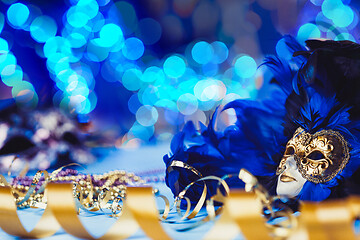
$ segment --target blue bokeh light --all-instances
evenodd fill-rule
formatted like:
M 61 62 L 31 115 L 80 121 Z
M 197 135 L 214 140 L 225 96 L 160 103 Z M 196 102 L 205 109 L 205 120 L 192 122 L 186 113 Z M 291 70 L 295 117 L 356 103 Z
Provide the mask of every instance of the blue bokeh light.
M 20 97 L 25 93 L 23 92 L 27 90 L 33 92 L 34 92 L 34 88 L 32 84 L 26 81 L 21 81 L 14 85 L 13 87 L 11 93 L 12 91 L 12 96 L 15 98 Z
M 163 66 L 164 71 L 167 76 L 173 78 L 178 78 L 182 76 L 185 72 L 186 68 L 186 66 L 185 62 L 183 58 L 177 55 L 174 55 L 167 58 L 164 63 Z
M 133 37 L 132 37 L 125 40 L 125 44 L 123 48 L 122 47 L 122 52 L 125 57 L 130 60 L 136 60 L 140 58 L 144 53 L 145 48 L 143 43 L 140 39 Z
M 342 33 L 340 34 L 335 36 L 333 39 L 337 41 L 343 40 L 347 40 L 351 41 L 356 42 L 356 40 L 354 36 L 352 34 L 348 33 Z
M 141 85 L 141 81 L 142 75 L 141 71 L 135 68 L 133 68 L 125 71 L 122 77 L 122 83 L 124 86 L 126 88 L 131 91 L 136 91 L 140 89 Z
M 319 29 L 322 32 L 326 32 L 328 30 L 329 26 L 333 26 L 333 24 L 332 20 L 331 20 L 324 16 L 325 15 L 321 12 L 319 12 L 316 17 L 315 20 L 316 25 Z
M 140 139 L 147 142 L 153 135 L 155 130 L 154 126 L 144 126 L 140 124 L 137 122 L 136 121 L 130 129 L 128 135 L 132 135 L 132 137 Z
M 152 106 L 146 105 L 144 105 L 139 108 L 136 113 L 136 119 L 141 125 L 146 127 L 151 126 L 152 126 L 157 122 L 158 118 L 158 112 L 156 108 Z
M 119 19 L 120 25 L 123 30 L 125 35 L 129 35 L 133 33 L 138 27 L 138 21 L 134 7 L 129 3 L 125 1 L 116 1 L 111 7 L 109 11 L 109 17 L 115 19 Z
M 76 74 L 72 74 L 68 79 L 68 83 L 65 89 L 65 92 L 70 96 L 75 96 L 80 95 L 86 97 L 89 95 L 90 91 L 87 85 L 87 83 L 85 79 L 83 77 Z
M 101 62 L 105 60 L 108 56 L 109 54 L 109 50 L 108 48 L 99 46 L 97 41 L 90 41 L 87 46 L 86 53 L 87 58 L 91 61 L 97 62 Z
M 211 61 L 213 57 L 214 53 L 214 51 L 213 47 L 209 43 L 202 41 L 198 42 L 193 46 L 193 47 L 191 51 L 192 57 L 197 63 L 201 64 L 205 64 Z
M 352 34 L 350 33 L 345 29 L 342 29 L 340 32 L 339 30 L 334 27 L 336 26 L 331 26 L 331 27 L 327 29 L 326 34 L 326 38 L 331 39 L 333 39 L 339 41 L 344 40 L 348 40 L 356 42 L 356 40 Z
M 216 75 L 218 72 L 219 68 L 218 64 L 217 64 L 210 62 L 209 63 L 202 65 L 202 71 L 204 75 L 208 77 L 212 77 Z
M 142 102 L 144 106 L 145 105 L 149 105 L 153 106 L 157 102 L 159 98 L 158 99 L 158 94 L 157 89 L 153 86 L 149 86 L 146 88 L 142 88 L 139 92 L 140 102 Z
M 23 89 L 15 96 L 14 97 L 15 100 L 17 105 L 25 109 L 30 110 L 34 109 L 37 105 L 39 100 L 37 93 L 34 90 L 26 88 L 24 89 Z
M 251 57 L 247 55 L 243 55 L 243 56 L 238 57 L 235 62 L 234 67 L 235 72 L 239 77 L 244 78 L 249 78 L 254 76 L 256 72 L 257 66 L 257 65 L 254 59 Z
M 101 29 L 105 24 L 105 19 L 102 13 L 100 12 L 98 12 L 96 16 L 92 19 L 88 21 L 87 25 L 91 26 L 91 32 L 99 32 Z
M 10 87 L 12 87 L 19 84 L 23 79 L 23 72 L 20 66 L 16 65 L 7 65 L 1 72 L 1 78 L 4 84 Z
M 307 39 L 321 38 L 321 33 L 318 27 L 315 25 L 311 23 L 306 23 L 299 28 L 296 38 L 301 44 L 304 44 Z
M 354 13 L 352 9 L 348 6 L 344 4 L 341 0 L 324 0 L 324 1 L 321 6 L 322 11 L 325 17 L 332 20 L 334 24 L 335 25 L 339 27 L 346 27 L 350 25 L 353 22 L 354 18 Z
M 203 102 L 210 101 L 218 101 L 224 98 L 226 94 L 226 86 L 221 81 L 212 79 L 205 79 L 207 80 L 202 80 L 196 83 L 195 87 L 194 88 L 193 87 L 196 98 Z
M 74 71 L 70 69 L 67 69 L 60 72 L 56 75 L 56 80 L 55 78 L 56 84 L 57 86 L 60 90 L 65 91 L 67 83 L 70 78 L 74 73 Z
M 99 33 L 99 38 L 95 39 L 94 42 L 100 46 L 103 47 L 111 47 L 120 41 L 121 43 L 124 41 L 123 34 L 121 29 L 118 25 L 114 24 L 110 23 L 112 24 L 107 24 L 102 27 Z
M 190 115 L 196 112 L 198 108 L 198 101 L 196 97 L 192 94 L 188 93 L 185 93 L 179 97 L 177 101 L 177 105 L 179 112 L 180 112 L 185 115 Z
M 9 49 L 9 43 L 4 39 L 0 37 L 0 67 L 1 79 L 4 84 L 10 87 L 12 87 L 11 92 L 16 104 L 20 107 L 25 109 L 30 110 L 34 109 L 37 105 L 39 100 L 38 96 L 32 84 L 27 81 L 23 81 L 24 75 L 22 68 L 17 64 L 17 60 L 16 58 Z M 27 76 L 24 77 L 27 78 Z
M 218 64 L 223 63 L 228 57 L 229 51 L 227 47 L 224 43 L 219 41 L 216 41 L 211 44 L 211 45 L 214 51 L 213 58 L 212 57 L 212 62 Z
M 155 106 L 160 107 L 164 107 L 162 108 L 173 110 L 171 111 L 177 112 L 177 106 L 175 102 L 171 100 L 167 99 L 162 99 L 158 100 L 155 104 Z
M 0 33 L 1 33 L 4 27 L 5 22 L 5 18 L 3 14 L 1 12 L 0 14 Z
M 90 104 L 90 108 L 88 113 L 92 112 L 95 108 L 97 105 L 98 100 L 97 96 L 93 90 L 89 95 L 88 98 L 88 100 Z
M 9 52 L 9 47 L 8 43 L 5 39 L 1 38 L 0 39 L 0 54 L 4 54 Z
M 180 124 L 184 122 L 184 118 L 183 115 L 180 114 L 177 109 L 175 111 L 170 108 L 166 109 L 165 108 L 164 116 L 165 120 L 170 124 L 175 126 Z
M 336 18 L 336 11 L 338 8 L 342 8 L 344 6 L 341 0 L 324 0 L 321 6 L 322 11 L 325 16 L 330 19 L 333 19 L 335 16 Z
M 346 27 L 350 25 L 353 22 L 354 18 L 354 13 L 350 7 L 348 6 L 343 6 L 336 9 L 335 8 L 335 13 L 333 18 L 332 19 L 334 24 L 338 26 L 339 27 Z
M 57 32 L 57 27 L 56 23 L 51 17 L 45 16 L 44 15 L 38 17 L 31 23 L 30 28 L 30 33 L 33 39 L 37 41 L 38 42 L 43 43 L 47 41 L 49 39 L 55 36 Z
M 79 48 L 85 45 L 87 42 L 85 38 L 82 34 L 75 32 L 68 35 L 66 39 L 68 40 L 71 45 L 72 48 Z
M 29 8 L 25 5 L 21 3 L 15 3 L 10 6 L 7 12 L 7 16 L 8 20 L 13 27 L 17 28 L 21 28 L 26 22 L 30 14 Z
M 136 114 L 137 110 L 142 106 L 141 102 L 139 100 L 137 93 L 134 94 L 129 98 L 128 103 L 128 107 L 131 113 Z
M 0 69 L 4 69 L 7 65 L 13 65 L 13 66 L 17 65 L 17 60 L 15 56 L 10 52 L 6 53 L 8 54 L 0 54 Z
M 68 68 L 69 64 L 69 60 L 68 62 L 69 57 L 62 53 L 58 53 L 60 52 L 53 54 L 49 57 L 48 58 L 46 62 L 48 70 L 52 73 L 57 74 L 58 74 L 62 71 Z
M 71 26 L 76 28 L 80 28 L 86 25 L 89 19 L 89 16 L 86 14 L 80 11 L 77 10 L 79 9 L 75 6 L 73 6 L 67 11 L 66 16 L 67 21 Z
M 103 91 L 101 80 L 107 80 L 105 84 L 118 87 L 123 91 L 133 91 L 133 94 L 128 92 L 124 98 L 131 96 L 126 103 L 130 111 L 137 118 L 132 127 L 121 141 L 146 141 L 163 133 L 159 127 L 166 121 L 175 125 L 181 125 L 186 121 L 198 118 L 205 122 L 207 111 L 212 111 L 219 103 L 227 100 L 236 92 L 236 97 L 251 98 L 255 97 L 255 79 L 247 79 L 255 76 L 256 66 L 255 60 L 248 56 L 236 56 L 231 67 L 231 62 L 239 49 L 223 33 L 219 33 L 223 42 L 218 41 L 210 43 L 197 39 L 186 47 L 185 53 L 171 54 L 162 59 L 158 59 L 157 46 L 149 46 L 159 41 L 163 30 L 166 34 L 170 30 L 165 28 L 163 19 L 142 18 L 137 16 L 133 4 L 125 1 L 93 0 L 68 0 L 69 9 L 64 12 L 59 27 L 59 35 L 56 35 L 57 29 L 47 36 L 46 25 L 38 27 L 37 32 L 29 26 L 31 22 L 36 27 L 35 17 L 43 17 L 41 10 L 33 11 L 32 5 L 29 5 L 30 15 L 24 23 L 23 29 L 28 28 L 32 37 L 37 41 L 35 48 L 38 55 L 45 58 L 48 69 L 57 91 L 53 99 L 55 105 L 72 114 L 89 114 L 97 104 L 97 98 L 95 91 Z M 8 65 L 0 71 L 3 82 L 10 87 L 22 85 L 22 78 L 28 79 L 28 77 L 15 62 L 0 56 L 0 68 L 2 62 L 14 62 L 16 65 Z M 34 104 L 38 98 L 34 88 L 25 86 L 16 96 L 20 104 Z M 0 39 L 0 51 L 8 52 L 9 45 Z M 225 76 L 229 68 L 233 74 Z M 166 134 L 171 135 L 171 130 L 167 129 Z M 230 44 L 230 49 L 225 43 Z M 102 98 L 101 104 L 105 104 Z
M 197 78 L 193 78 L 195 79 L 191 79 L 186 81 L 181 82 L 176 89 L 182 93 L 192 93 L 194 88 L 196 84 L 199 80 Z M 178 98 L 181 94 L 180 95 L 175 97 L 174 100 L 177 100 Z
M 91 112 L 91 108 L 92 108 L 90 100 L 88 98 L 84 97 L 81 95 L 77 95 L 75 97 L 79 98 L 77 99 L 82 99 L 77 102 L 76 103 L 74 107 L 76 112 L 79 114 L 87 114 Z
M 79 0 L 76 6 L 77 7 L 77 11 L 83 13 L 88 16 L 88 19 L 90 19 L 94 18 L 97 14 L 99 10 L 99 6 L 96 0 Z
M 158 85 L 164 82 L 165 78 L 165 76 L 163 71 L 161 68 L 154 66 L 152 66 L 148 68 L 144 71 L 142 78 L 142 81 L 145 82 L 149 83 L 157 81 L 156 82 L 157 86 Z

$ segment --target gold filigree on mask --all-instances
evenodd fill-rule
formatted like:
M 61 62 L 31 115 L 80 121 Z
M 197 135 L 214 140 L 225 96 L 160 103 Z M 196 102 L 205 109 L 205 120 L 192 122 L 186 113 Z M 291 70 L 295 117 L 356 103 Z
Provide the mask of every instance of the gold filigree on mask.
M 316 183 L 321 183 L 329 181 L 335 177 L 340 172 L 341 172 L 346 165 L 350 157 L 348 145 L 343 136 L 339 132 L 331 130 L 322 130 L 313 134 L 307 133 L 303 128 L 298 128 L 291 139 L 287 143 L 285 152 L 279 165 L 276 174 L 279 175 L 286 169 L 285 164 L 288 157 L 294 156 L 298 169 L 302 176 L 309 181 Z

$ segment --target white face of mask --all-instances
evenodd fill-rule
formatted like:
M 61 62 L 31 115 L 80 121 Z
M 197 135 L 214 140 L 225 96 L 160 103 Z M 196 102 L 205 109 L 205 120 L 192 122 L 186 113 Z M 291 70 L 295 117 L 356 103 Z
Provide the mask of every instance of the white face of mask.
M 289 197 L 294 197 L 298 195 L 302 189 L 306 181 L 306 179 L 302 177 L 302 176 L 298 170 L 294 157 L 295 156 L 291 156 L 287 158 L 285 165 L 285 170 L 278 177 L 278 182 L 276 191 L 278 195 Z

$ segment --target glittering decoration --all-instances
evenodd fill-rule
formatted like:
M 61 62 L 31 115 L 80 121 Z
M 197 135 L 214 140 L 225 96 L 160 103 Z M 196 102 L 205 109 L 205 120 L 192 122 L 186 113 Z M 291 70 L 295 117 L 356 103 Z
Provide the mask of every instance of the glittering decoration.
M 86 145 L 86 141 L 91 142 L 87 135 L 87 127 L 90 123 L 86 122 L 82 123 L 71 119 L 59 111 L 54 109 L 44 111 L 23 112 L 11 105 L 0 112 L 0 171 L 5 172 L 9 170 L 16 172 L 20 172 L 23 168 L 32 169 L 39 169 L 43 170 L 52 167 L 60 166 L 69 163 L 74 162 L 82 164 L 87 164 L 92 162 L 96 159 L 89 149 Z
M 82 225 L 77 215 L 81 210 L 93 214 L 106 214 L 107 209 L 111 210 L 113 217 L 118 217 L 110 231 L 100 238 L 117 239 L 130 236 L 140 227 L 149 238 L 172 239 L 160 224 L 159 217 L 164 224 L 171 224 L 176 230 L 185 233 L 210 221 L 216 222 L 203 239 L 213 239 L 219 236 L 223 239 L 232 239 L 237 235 L 240 227 L 242 235 L 248 239 L 256 239 L 260 236 L 264 239 L 295 237 L 300 231 L 312 236 L 324 236 L 323 240 L 330 234 L 338 239 L 345 235 L 349 238 L 353 238 L 355 233 L 352 224 L 352 220 L 358 213 L 359 199 L 355 197 L 350 198 L 345 201 L 331 201 L 319 204 L 302 203 L 301 207 L 302 213 L 300 217 L 293 212 L 285 203 L 291 199 L 270 196 L 254 176 L 244 169 L 240 171 L 237 177 L 245 183 L 245 191 L 232 191 L 230 196 L 228 187 L 225 180 L 231 176 L 220 178 L 212 176 L 204 177 L 195 169 L 191 166 L 174 161 L 173 167 L 183 168 L 194 173 L 199 179 L 188 185 L 175 200 L 175 205 L 179 206 L 181 199 L 186 200 L 188 206 L 184 216 L 178 206 L 177 210 L 180 215 L 180 221 L 188 221 L 196 216 L 204 202 L 207 190 L 206 181 L 219 181 L 219 188 L 217 193 L 206 202 L 207 215 L 198 217 L 195 221 L 189 223 L 186 228 L 176 227 L 178 221 L 168 220 L 169 208 L 169 201 L 157 191 L 147 187 L 132 187 L 144 183 L 138 176 L 122 171 L 116 171 L 100 175 L 83 175 L 74 170 L 62 170 L 65 166 L 50 173 L 41 170 L 35 175 L 31 182 L 26 178 L 17 178 L 10 184 L 1 176 L 0 194 L 2 199 L 0 225 L 4 231 L 12 235 L 30 238 L 39 238 L 53 235 L 61 226 L 70 235 L 95 239 Z M 17 207 L 45 208 L 45 212 L 36 227 L 31 231 L 24 230 L 23 226 L 17 217 L 14 196 Z M 190 203 L 187 199 L 186 192 L 193 184 L 203 184 L 203 193 L 201 198 L 193 208 L 189 207 Z M 160 217 L 154 199 L 154 195 L 165 200 L 166 208 Z M 331 227 L 327 219 L 332 219 L 337 226 L 342 226 L 341 230 Z M 346 214 L 346 218 L 340 218 L 333 212 Z M 214 202 L 223 202 L 222 207 L 214 207 Z M 224 187 L 227 197 L 220 190 L 220 186 Z M 41 187 L 36 189 L 32 186 L 40 183 Z M 38 189 L 34 195 L 27 194 Z M 215 221 L 215 217 L 221 213 L 220 217 Z M 326 213 L 326 220 L 322 216 Z M 120 200 L 123 204 L 119 205 Z
M 62 170 L 63 167 L 48 175 L 44 170 L 45 175 L 40 175 L 39 173 L 33 177 L 26 176 L 24 177 L 15 177 L 10 184 L 12 187 L 16 200 L 17 206 L 20 208 L 33 207 L 41 207 L 41 204 L 46 204 L 46 200 L 44 197 L 44 188 L 49 182 L 58 183 L 74 183 L 74 197 L 77 198 L 84 207 L 93 209 L 110 208 L 115 215 L 117 209 L 113 209 L 113 204 L 102 203 L 102 199 L 106 199 L 112 202 L 120 198 L 125 198 L 126 194 L 126 186 L 133 185 L 131 186 L 142 185 L 146 182 L 132 173 L 127 173 L 124 171 L 113 171 L 105 174 L 93 175 L 80 174 L 77 170 L 70 169 Z

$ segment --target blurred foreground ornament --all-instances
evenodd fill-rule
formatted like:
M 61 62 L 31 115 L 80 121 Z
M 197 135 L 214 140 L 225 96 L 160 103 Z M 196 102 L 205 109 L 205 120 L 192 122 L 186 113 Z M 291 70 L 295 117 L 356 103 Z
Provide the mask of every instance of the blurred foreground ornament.
M 0 171 L 4 172 L 9 170 L 18 171 L 27 166 L 28 169 L 47 169 L 50 167 L 58 167 L 73 162 L 83 164 L 87 164 L 93 162 L 95 158 L 86 145 L 88 138 L 88 131 L 82 129 L 82 125 L 76 121 L 68 117 L 56 109 L 42 110 L 27 112 L 21 110 L 13 105 L 0 110 Z

